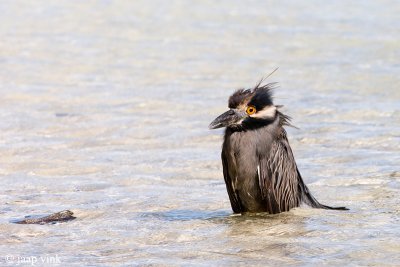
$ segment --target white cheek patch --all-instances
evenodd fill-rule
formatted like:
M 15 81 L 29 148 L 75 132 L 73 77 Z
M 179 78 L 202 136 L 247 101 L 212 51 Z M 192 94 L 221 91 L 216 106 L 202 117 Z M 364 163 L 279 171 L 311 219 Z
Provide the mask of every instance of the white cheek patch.
M 254 114 L 249 117 L 264 119 L 271 119 L 275 118 L 276 112 L 276 106 L 272 106 L 267 106 L 262 109 L 263 110 L 258 111 Z

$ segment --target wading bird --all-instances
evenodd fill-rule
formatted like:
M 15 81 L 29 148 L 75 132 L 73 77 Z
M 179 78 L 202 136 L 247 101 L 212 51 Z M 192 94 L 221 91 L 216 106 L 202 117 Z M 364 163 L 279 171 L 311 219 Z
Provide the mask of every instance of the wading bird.
M 305 184 L 298 169 L 291 149 L 289 144 L 284 126 L 290 126 L 290 118 L 279 110 L 279 106 L 273 104 L 272 97 L 272 90 L 275 83 L 264 84 L 262 79 L 253 89 L 239 89 L 229 99 L 229 110 L 219 116 L 209 125 L 210 129 L 226 127 L 222 149 L 222 156 L 223 173 L 231 205 L 234 213 L 255 212 L 267 212 L 273 214 L 288 211 L 304 203 L 314 208 L 341 210 L 348 210 L 344 207 L 332 207 L 321 204 L 313 196 Z

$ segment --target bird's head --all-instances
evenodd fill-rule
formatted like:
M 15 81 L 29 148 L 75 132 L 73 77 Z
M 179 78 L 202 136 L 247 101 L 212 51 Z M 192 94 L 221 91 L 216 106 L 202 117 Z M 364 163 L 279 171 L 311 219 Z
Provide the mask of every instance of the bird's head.
M 264 125 L 272 121 L 276 118 L 277 108 L 273 103 L 272 98 L 272 90 L 276 83 L 270 83 L 262 86 L 260 82 L 254 89 L 240 89 L 230 96 L 228 104 L 229 110 L 217 117 L 209 126 L 210 129 L 215 129 L 223 127 L 242 129 L 245 129 L 250 127 L 254 127 L 258 125 Z

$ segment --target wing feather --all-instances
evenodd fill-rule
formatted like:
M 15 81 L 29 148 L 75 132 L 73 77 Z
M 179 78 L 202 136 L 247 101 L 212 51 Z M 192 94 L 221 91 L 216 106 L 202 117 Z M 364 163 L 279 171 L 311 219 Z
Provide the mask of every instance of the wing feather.
M 226 186 L 230 201 L 232 209 L 234 213 L 241 213 L 242 209 L 238 196 L 234 190 L 233 187 L 232 180 L 229 174 L 228 164 L 226 156 L 224 155 L 224 151 L 222 151 L 221 156 L 223 169 L 223 173 Z
M 259 180 L 262 196 L 267 203 L 268 213 L 277 213 L 287 211 L 292 208 L 300 205 L 301 201 L 301 195 L 298 189 L 298 184 L 299 182 L 296 164 L 285 134 L 273 143 L 269 152 L 268 155 L 259 157 L 260 165 L 260 171 Z
M 315 198 L 310 192 L 308 188 L 305 184 L 298 169 L 284 129 L 283 128 L 279 139 L 273 143 L 269 154 L 265 157 L 260 157 L 260 171 L 259 180 L 262 196 L 267 201 L 267 205 L 270 213 L 277 213 L 290 210 L 292 208 L 297 207 L 303 202 L 314 208 L 342 210 L 348 210 L 344 207 L 333 207 L 321 204 Z

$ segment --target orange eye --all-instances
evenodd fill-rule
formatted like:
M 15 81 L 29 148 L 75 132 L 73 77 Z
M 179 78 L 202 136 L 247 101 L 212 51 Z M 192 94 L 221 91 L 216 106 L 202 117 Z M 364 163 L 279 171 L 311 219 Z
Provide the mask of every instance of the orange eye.
M 248 106 L 246 110 L 246 113 L 249 115 L 254 115 L 252 114 L 256 113 L 256 108 L 253 106 Z

